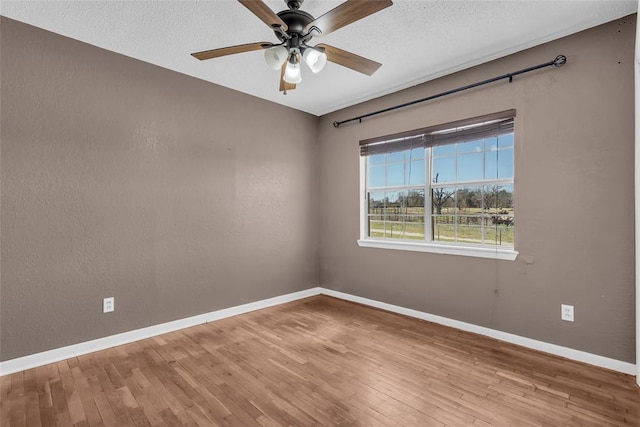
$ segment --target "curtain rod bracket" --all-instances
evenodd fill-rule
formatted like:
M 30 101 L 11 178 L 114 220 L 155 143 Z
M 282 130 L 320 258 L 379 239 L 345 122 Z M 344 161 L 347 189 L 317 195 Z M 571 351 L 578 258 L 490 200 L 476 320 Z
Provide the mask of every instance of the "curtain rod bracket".
M 541 64 L 517 71 L 499 76 L 486 80 L 464 86 L 434 95 L 424 98 L 387 108 L 342 121 L 334 121 L 333 124 L 334 128 L 338 128 L 341 124 L 354 121 L 362 123 L 362 119 L 381 114 L 387 112 L 406 107 L 431 100 L 463 91 L 508 78 L 511 84 L 514 78 L 512 77 L 550 66 L 561 67 L 567 63 L 567 57 L 564 55 L 558 55 L 554 60 Z

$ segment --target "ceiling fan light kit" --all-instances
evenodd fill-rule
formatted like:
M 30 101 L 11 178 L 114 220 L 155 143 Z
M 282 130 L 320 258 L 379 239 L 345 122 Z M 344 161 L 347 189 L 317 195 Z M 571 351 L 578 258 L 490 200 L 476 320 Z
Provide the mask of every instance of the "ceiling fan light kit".
M 291 54 L 291 58 L 287 64 L 285 71 L 284 77 L 284 81 L 288 83 L 295 84 L 302 82 L 300 66 L 299 62 L 297 62 L 295 58 L 295 54 Z
M 281 71 L 280 90 L 286 94 L 287 90 L 295 89 L 295 85 L 302 81 L 300 63 L 302 59 L 313 73 L 319 73 L 329 61 L 370 76 L 382 65 L 355 54 L 324 44 L 313 46 L 306 44 L 314 37 L 321 37 L 388 7 L 393 4 L 391 0 L 348 0 L 321 16 L 317 18 L 299 9 L 304 0 L 284 0 L 290 9 L 275 13 L 261 0 L 237 0 L 273 30 L 275 35 L 282 43 L 275 45 L 269 42 L 252 43 L 192 53 L 195 58 L 202 60 L 256 50 L 265 49 L 265 61 L 270 68 Z
M 307 65 L 313 73 L 317 73 L 321 71 L 325 66 L 327 62 L 327 55 L 322 51 L 318 49 L 310 47 L 306 47 L 303 51 L 303 59 Z
M 265 50 L 265 59 L 268 66 L 274 70 L 279 70 L 288 58 L 289 54 L 288 49 L 284 46 L 280 45 L 269 48 Z

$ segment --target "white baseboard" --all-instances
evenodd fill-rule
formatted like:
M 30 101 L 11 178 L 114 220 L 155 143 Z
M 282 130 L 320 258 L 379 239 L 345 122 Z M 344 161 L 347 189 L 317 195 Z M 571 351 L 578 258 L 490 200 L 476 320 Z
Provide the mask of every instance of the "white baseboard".
M 319 294 L 322 288 L 312 288 L 306 290 L 245 304 L 156 325 L 122 333 L 72 345 L 5 361 L 0 363 L 0 376 L 6 375 L 44 365 L 117 346 L 186 328 L 242 314 L 261 309 L 274 306 Z
M 512 334 L 427 313 L 377 301 L 337 291 L 321 288 L 322 294 L 374 307 L 443 325 L 486 336 L 532 349 L 537 350 L 592 365 L 635 376 L 637 372 L 635 364 L 621 361 L 589 353 Z
M 0 376 L 6 375 L 124 344 L 201 324 L 234 316 L 316 295 L 322 294 L 421 319 L 458 329 L 483 335 L 507 342 L 589 364 L 636 376 L 636 365 L 621 361 L 508 333 L 427 313 L 320 287 L 316 287 L 305 290 L 259 301 L 190 317 L 72 345 L 6 361 L 0 363 Z

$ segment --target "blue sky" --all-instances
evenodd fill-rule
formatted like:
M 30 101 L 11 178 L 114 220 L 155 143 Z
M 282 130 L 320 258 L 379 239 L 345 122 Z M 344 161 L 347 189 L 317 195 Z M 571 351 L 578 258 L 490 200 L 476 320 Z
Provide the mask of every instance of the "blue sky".
M 513 178 L 513 133 L 495 138 L 441 146 L 433 148 L 432 173 L 433 178 L 438 174 L 438 183 L 449 183 L 509 178 Z M 410 185 L 425 185 L 425 148 L 417 148 L 402 152 L 376 155 L 369 157 L 369 187 L 388 187 Z

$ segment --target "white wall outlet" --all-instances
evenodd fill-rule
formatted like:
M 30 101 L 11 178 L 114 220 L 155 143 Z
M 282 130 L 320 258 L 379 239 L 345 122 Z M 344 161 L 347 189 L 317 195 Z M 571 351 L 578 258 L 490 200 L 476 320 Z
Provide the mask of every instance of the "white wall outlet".
M 568 305 L 562 304 L 561 307 L 561 319 L 565 321 L 568 321 L 573 322 L 574 320 L 574 306 L 572 305 Z
M 108 297 L 103 299 L 103 313 L 113 312 L 115 308 L 115 306 L 114 297 Z

